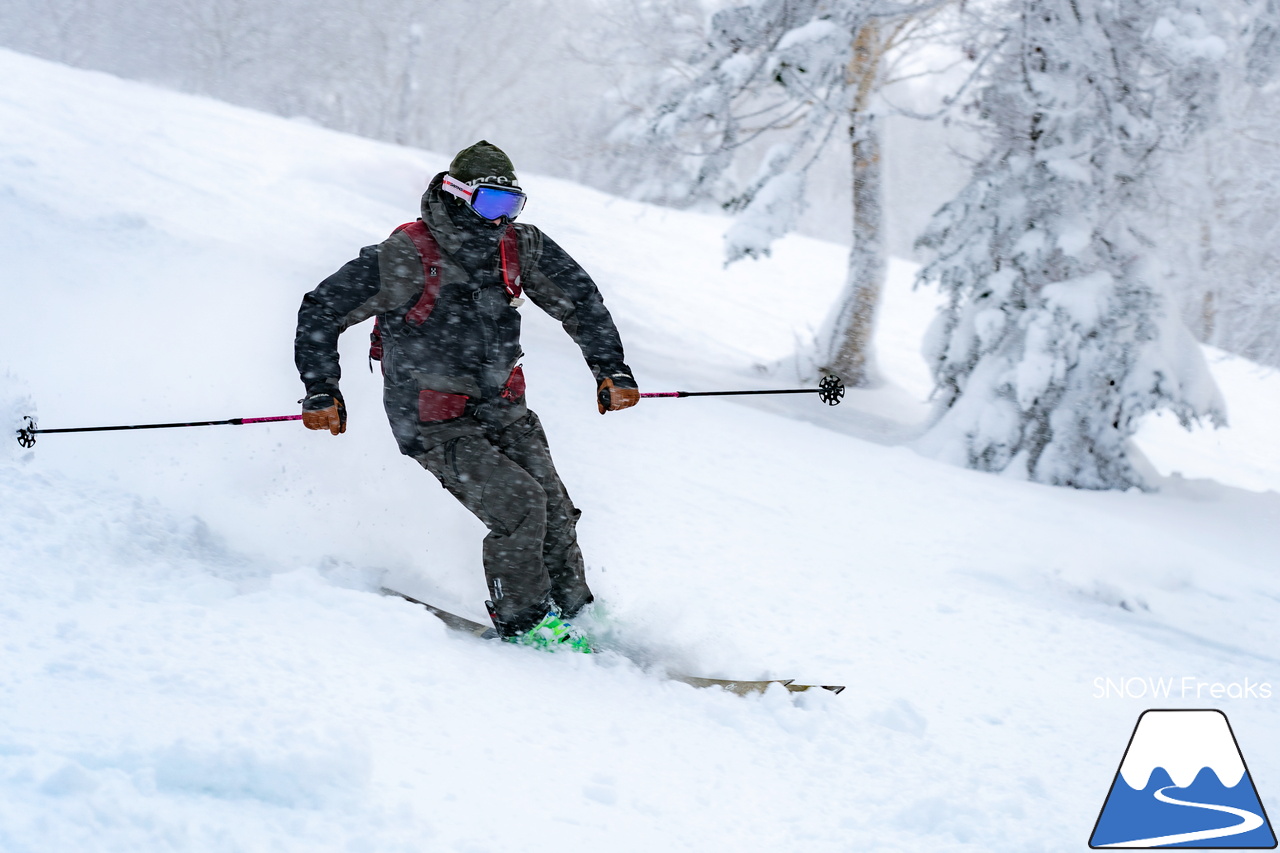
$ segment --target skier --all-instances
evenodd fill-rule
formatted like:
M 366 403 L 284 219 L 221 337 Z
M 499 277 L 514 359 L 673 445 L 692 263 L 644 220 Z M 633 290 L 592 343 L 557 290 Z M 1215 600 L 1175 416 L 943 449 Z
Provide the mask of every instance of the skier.
M 448 170 L 432 179 L 421 201 L 421 219 L 400 228 L 382 243 L 366 248 L 302 299 L 295 342 L 295 361 L 306 390 L 301 412 L 306 428 L 340 434 L 346 429 L 346 410 L 339 388 L 338 336 L 349 327 L 376 315 L 371 356 L 381 360 L 384 382 L 384 407 L 401 451 L 423 466 L 489 529 L 483 545 L 483 563 L 491 599 L 486 604 L 500 637 L 526 645 L 591 651 L 588 639 L 568 622 L 593 600 L 575 530 L 579 515 L 554 467 L 540 419 L 526 407 L 519 337 L 521 293 L 560 322 L 579 347 L 597 382 L 597 404 L 601 414 L 630 407 L 639 401 L 638 386 L 625 362 L 619 334 L 592 278 L 559 246 L 530 224 L 513 224 L 526 201 L 509 158 L 497 147 L 483 140 L 457 153 Z

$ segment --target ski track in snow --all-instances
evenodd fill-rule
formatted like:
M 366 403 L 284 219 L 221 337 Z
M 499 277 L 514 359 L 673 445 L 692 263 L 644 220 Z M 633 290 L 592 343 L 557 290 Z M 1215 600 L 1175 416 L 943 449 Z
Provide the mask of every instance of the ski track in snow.
M 340 439 L 303 432 L 296 424 L 43 437 L 32 452 L 0 447 L 0 851 L 434 850 L 1063 851 L 1083 848 L 1143 699 L 1093 699 L 1096 677 L 1191 675 L 1210 682 L 1275 681 L 1280 523 L 1280 376 L 1216 352 L 1210 359 L 1232 409 L 1230 430 L 1184 434 L 1153 418 L 1138 441 L 1163 479 L 1156 494 L 1073 493 L 940 465 L 900 446 L 918 431 L 930 385 L 918 344 L 937 297 L 910 289 L 912 265 L 894 262 L 877 340 L 885 387 L 851 393 L 837 410 L 807 399 L 657 400 L 601 419 L 589 373 L 563 330 L 531 307 L 524 308 L 529 392 L 577 505 L 592 582 L 620 639 L 654 660 L 704 675 L 847 684 L 843 695 L 769 693 L 748 699 L 667 682 L 619 656 L 544 656 L 457 636 L 413 605 L 376 594 L 379 582 L 481 619 L 480 525 L 393 446 L 360 327 L 341 340 L 351 429 Z M 301 293 L 412 215 L 423 185 L 448 159 L 0 52 L 0 426 L 11 433 L 29 413 L 47 427 L 291 414 L 300 391 L 292 364 L 293 326 Z M 768 261 L 722 267 L 724 218 L 656 209 L 531 174 L 528 216 L 591 270 L 614 313 L 645 391 L 791 386 L 784 364 L 833 303 L 844 272 L 844 248 L 791 236 Z M 1226 703 L 1266 800 L 1280 774 L 1275 701 Z

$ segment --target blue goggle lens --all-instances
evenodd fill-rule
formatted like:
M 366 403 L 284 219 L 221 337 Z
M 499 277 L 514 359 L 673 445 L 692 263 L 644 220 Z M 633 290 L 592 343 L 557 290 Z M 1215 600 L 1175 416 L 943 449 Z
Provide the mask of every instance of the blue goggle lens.
M 471 202 L 471 206 L 482 218 L 494 220 L 504 216 L 513 220 L 521 211 L 525 203 L 525 194 L 516 190 L 482 185 L 475 189 Z

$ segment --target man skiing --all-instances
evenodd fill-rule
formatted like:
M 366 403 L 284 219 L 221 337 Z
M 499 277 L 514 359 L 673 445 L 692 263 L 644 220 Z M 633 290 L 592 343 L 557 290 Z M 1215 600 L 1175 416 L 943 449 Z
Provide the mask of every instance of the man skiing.
M 532 225 L 513 223 L 526 201 L 508 156 L 484 140 L 459 152 L 446 171 L 432 179 L 421 201 L 421 219 L 400 228 L 381 244 L 369 246 L 302 299 L 295 342 L 295 360 L 306 391 L 301 413 L 306 428 L 340 434 L 346 428 L 346 410 L 339 388 L 338 336 L 349 327 L 376 315 L 371 356 L 381 359 L 384 381 L 384 407 L 401 451 L 426 468 L 489 529 L 482 552 L 491 601 L 485 602 L 498 632 L 504 639 L 544 648 L 564 647 L 590 652 L 589 641 L 567 622 L 592 601 L 574 528 L 579 515 L 556 472 L 540 420 L 526 407 L 519 337 L 522 294 L 563 324 L 595 376 L 599 412 L 625 409 L 639 401 L 638 386 L 625 362 L 619 334 L 592 278 L 561 248 Z

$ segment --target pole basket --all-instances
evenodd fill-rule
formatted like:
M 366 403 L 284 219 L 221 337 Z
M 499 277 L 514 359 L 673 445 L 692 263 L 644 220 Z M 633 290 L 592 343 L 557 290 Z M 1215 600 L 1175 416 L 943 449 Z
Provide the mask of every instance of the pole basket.
M 818 395 L 820 401 L 830 406 L 838 405 L 845 395 L 845 387 L 842 381 L 838 376 L 831 374 L 823 378 L 819 384 Z
M 33 447 L 36 442 L 35 429 L 36 431 L 36 424 L 32 417 L 26 416 L 24 419 L 26 425 L 22 428 L 18 430 L 18 441 L 21 446 L 28 449 Z

